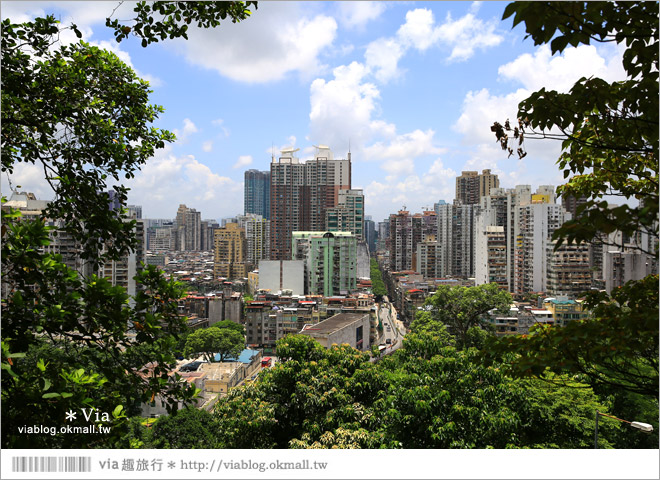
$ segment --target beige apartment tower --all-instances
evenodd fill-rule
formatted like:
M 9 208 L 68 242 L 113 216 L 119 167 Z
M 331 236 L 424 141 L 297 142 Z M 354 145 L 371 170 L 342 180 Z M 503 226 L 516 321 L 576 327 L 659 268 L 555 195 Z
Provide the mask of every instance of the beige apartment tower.
M 244 230 L 236 223 L 228 223 L 223 227 L 214 230 L 214 277 L 235 278 L 247 278 L 246 252 L 246 239 Z

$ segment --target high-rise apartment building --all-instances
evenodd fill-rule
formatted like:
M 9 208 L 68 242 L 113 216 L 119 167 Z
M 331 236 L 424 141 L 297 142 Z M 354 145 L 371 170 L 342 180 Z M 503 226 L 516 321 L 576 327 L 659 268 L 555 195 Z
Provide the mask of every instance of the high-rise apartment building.
M 185 204 L 181 204 L 178 209 L 176 217 L 175 224 L 179 237 L 179 248 L 183 251 L 197 251 L 201 250 L 201 213 L 192 208 L 188 208 Z
M 389 215 L 389 237 L 387 241 L 387 246 L 390 256 L 390 271 L 402 271 L 412 269 L 413 236 L 412 217 L 409 211 L 405 210 L 401 210 L 396 214 Z
M 369 251 L 372 256 L 376 251 L 376 244 L 377 236 L 376 225 L 370 216 L 365 216 L 364 225 L 364 233 L 365 241 L 368 245 Z
M 395 271 L 416 270 L 417 244 L 424 242 L 436 242 L 437 228 L 436 212 L 430 210 L 420 213 L 411 215 L 409 211 L 401 210 L 396 214 L 391 214 L 389 218 L 389 240 L 388 247 L 390 254 L 390 267 L 391 271 Z
M 338 197 L 338 206 L 326 209 L 326 231 L 347 231 L 353 233 L 357 238 L 359 243 L 364 241 L 364 195 L 361 189 L 353 190 L 339 190 Z
M 268 171 L 261 171 L 254 169 L 250 169 L 245 172 L 244 185 L 244 214 L 254 214 L 262 216 L 266 220 L 270 220 L 270 177 L 271 173 Z
M 564 243 L 555 251 L 556 241 L 550 241 L 547 246 L 548 250 L 547 255 L 548 260 L 546 293 L 550 297 L 557 297 L 564 296 L 575 300 L 592 288 L 592 274 L 590 266 L 590 244 L 570 245 Z
M 491 174 L 490 169 L 484 169 L 480 175 L 477 171 L 463 171 L 460 176 L 456 178 L 456 202 L 466 205 L 479 203 L 481 198 L 490 194 L 491 188 L 499 188 L 499 180 L 497 174 Z
M 347 159 L 336 159 L 328 146 L 318 146 L 314 158 L 302 164 L 294 154 L 296 150 L 292 149 L 282 150 L 279 159 L 272 158 L 271 168 L 271 259 L 291 259 L 291 231 L 326 231 L 326 210 L 337 206 L 339 201 L 339 190 L 351 190 L 351 166 L 350 153 Z
M 247 245 L 246 260 L 249 265 L 253 268 L 257 266 L 260 260 L 268 260 L 270 253 L 270 221 L 259 215 L 254 215 L 245 221 L 246 245 Z
M 533 195 L 531 204 L 517 206 L 514 211 L 516 219 L 514 255 L 513 287 L 512 291 L 519 294 L 530 292 L 545 292 L 547 288 L 548 262 L 548 248 L 553 232 L 563 224 L 570 215 L 565 213 L 561 205 L 547 202 L 547 195 Z M 539 196 L 543 199 L 535 198 Z
M 222 227 L 214 230 L 214 276 L 228 278 L 243 278 L 247 277 L 247 267 L 245 259 L 246 251 L 246 240 L 244 230 L 235 223 L 229 223 Z
M 441 247 L 438 257 L 439 264 L 437 270 L 439 277 L 450 277 L 469 278 L 474 276 L 474 226 L 475 216 L 479 207 L 475 205 L 455 203 L 449 204 L 443 202 L 434 205 L 437 217 L 437 241 Z
M 357 238 L 349 232 L 292 232 L 292 250 L 295 260 L 304 260 L 306 265 L 305 280 L 307 293 L 327 297 L 337 295 L 345 295 L 357 288 Z
M 476 228 L 475 243 L 475 284 L 479 285 L 491 283 L 496 283 L 502 288 L 508 290 L 508 280 L 506 274 L 506 236 L 503 226 L 482 226 L 477 224 Z

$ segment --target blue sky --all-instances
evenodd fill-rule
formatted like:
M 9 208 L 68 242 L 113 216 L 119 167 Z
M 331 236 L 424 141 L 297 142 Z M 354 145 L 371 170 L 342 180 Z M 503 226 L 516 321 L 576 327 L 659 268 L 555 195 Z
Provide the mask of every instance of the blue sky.
M 314 144 L 330 145 L 336 157 L 345 158 L 350 143 L 353 162 L 353 188 L 365 189 L 366 213 L 379 221 L 405 206 L 416 213 L 440 200 L 453 201 L 456 177 L 463 170 L 491 169 L 500 176 L 501 186 L 561 184 L 562 176 L 555 164 L 560 151 L 557 141 L 529 142 L 527 159 L 520 161 L 501 152 L 489 128 L 493 122 L 515 117 L 517 103 L 542 86 L 566 92 L 579 77 L 595 75 L 610 81 L 624 79 L 619 46 L 581 46 L 552 57 L 548 46 L 534 47 L 521 26 L 511 29 L 511 19 L 500 21 L 506 2 L 261 2 L 251 18 L 239 24 L 224 23 L 216 30 L 190 30 L 188 40 L 172 40 L 142 48 L 134 37 L 117 45 L 105 23 L 116 2 L 2 2 L 2 17 L 20 21 L 46 13 L 56 13 L 64 24 L 75 21 L 82 30 L 86 41 L 112 50 L 153 85 L 152 101 L 166 109 L 156 125 L 176 132 L 178 140 L 157 153 L 130 184 L 129 202 L 142 205 L 144 218 L 173 218 L 180 203 L 201 211 L 203 218 L 227 218 L 243 211 L 243 173 L 249 167 L 268 171 L 272 150 L 295 145 L 302 160 L 312 157 Z M 42 198 L 51 197 L 37 167 L 19 167 L 10 180 Z M 131 2 L 124 2 L 114 17 L 130 18 Z M 7 178 L 2 179 L 3 192 L 7 192 Z

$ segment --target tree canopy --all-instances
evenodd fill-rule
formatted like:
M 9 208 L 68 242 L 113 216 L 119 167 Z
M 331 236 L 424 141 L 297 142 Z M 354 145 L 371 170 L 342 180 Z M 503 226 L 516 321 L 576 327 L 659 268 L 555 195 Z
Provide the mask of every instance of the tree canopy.
M 553 233 L 558 248 L 562 242 L 593 242 L 608 245 L 608 234 L 618 231 L 632 238 L 638 251 L 649 255 L 649 261 L 658 261 L 658 98 L 658 2 L 514 2 L 505 9 L 503 19 L 513 17 L 513 25 L 522 24 L 536 45 L 549 43 L 553 53 L 560 53 L 569 46 L 597 43 L 614 43 L 623 46 L 622 66 L 627 76 L 626 80 L 610 82 L 594 77 L 579 79 L 567 93 L 540 89 L 519 104 L 518 119 L 515 125 L 495 123 L 492 128 L 503 149 L 513 154 L 515 147 L 521 159 L 526 154 L 525 143 L 533 139 L 561 140 L 562 152 L 557 162 L 568 182 L 558 188 L 560 195 L 586 199 L 575 217 Z M 509 371 L 514 374 L 539 376 L 548 371 L 579 373 L 596 387 L 658 396 L 658 274 L 632 282 L 610 293 L 594 292 L 588 293 L 585 305 L 592 311 L 590 318 L 561 328 L 540 326 L 530 329 L 530 335 L 490 342 L 484 351 L 488 358 L 511 352 Z M 607 194 L 618 196 L 628 203 L 618 206 L 611 205 L 603 198 Z
M 225 328 L 214 326 L 207 328 L 199 329 L 190 334 L 187 339 L 184 354 L 188 358 L 200 355 L 204 355 L 209 362 L 213 362 L 216 354 L 220 356 L 219 362 L 223 361 L 228 357 L 237 357 L 245 347 L 245 336 L 234 328 Z
M 169 373 L 175 365 L 174 351 L 187 331 L 185 319 L 178 315 L 176 299 L 184 292 L 176 282 L 167 281 L 155 267 L 144 267 L 134 278 L 138 292 L 130 298 L 125 289 L 97 276 L 99 264 L 121 259 L 137 246 L 134 221 L 128 221 L 121 209 L 110 208 L 110 200 L 125 207 L 128 189 L 120 183 L 133 177 L 157 149 L 174 140 L 173 133 L 153 127 L 163 108 L 149 103 L 150 87 L 113 53 L 81 41 L 65 45 L 59 43 L 59 31 L 70 27 L 80 39 L 83 35 L 74 24 L 63 28 L 52 14 L 17 25 L 8 18 L 2 21 L 1 122 L 2 173 L 9 176 L 20 163 L 39 166 L 56 197 L 38 219 L 21 218 L 21 212 L 2 206 L 2 446 L 7 447 L 76 448 L 110 446 L 127 430 L 136 426 L 125 419 L 140 412 L 140 404 L 162 396 L 173 413 L 181 403 L 191 403 L 196 390 Z M 132 26 L 109 22 L 126 35 L 132 30 L 150 40 L 152 35 L 184 36 L 186 29 L 179 24 L 194 20 L 202 27 L 216 27 L 221 19 L 243 20 L 250 13 L 242 2 L 138 2 Z M 85 434 L 29 435 L 18 430 L 27 421 L 59 429 L 68 410 L 92 409 L 111 415 L 108 434 L 89 437 Z M 83 273 L 67 267 L 62 255 L 45 252 L 56 232 L 44 222 L 52 221 L 73 240 L 77 253 L 92 269 Z M 146 22 L 154 27 L 138 29 L 138 22 Z M 112 200 L 106 191 L 110 186 L 115 191 Z
M 622 65 L 627 75 L 624 81 L 609 82 L 596 77 L 580 78 L 566 94 L 542 88 L 520 103 L 516 122 L 495 123 L 492 128 L 501 146 L 511 154 L 516 150 L 521 159 L 526 155 L 525 143 L 534 139 L 552 139 L 561 141 L 562 151 L 558 164 L 568 182 L 558 188 L 559 195 L 587 199 L 577 217 L 567 222 L 553 234 L 560 246 L 564 240 L 578 243 L 597 239 L 607 242 L 603 235 L 617 230 L 629 235 L 641 230 L 657 240 L 658 200 L 658 66 L 658 2 L 513 2 L 506 7 L 503 19 L 513 17 L 513 26 L 523 24 L 528 37 L 537 45 L 549 43 L 553 53 L 560 53 L 570 46 L 597 43 L 615 43 L 624 46 Z M 602 198 L 606 195 L 639 200 L 639 206 L 612 206 Z M 657 243 L 650 248 L 638 246 L 657 256 Z
M 496 310 L 507 313 L 512 302 L 512 298 L 509 293 L 499 288 L 497 284 L 487 284 L 473 287 L 449 286 L 442 285 L 437 288 L 434 294 L 428 297 L 424 304 L 425 311 L 417 315 L 411 326 L 411 330 L 415 332 L 429 331 L 433 332 L 437 329 L 432 322 L 446 325 L 450 334 L 456 335 L 457 343 L 460 348 L 466 344 L 468 332 L 472 327 L 487 326 L 486 320 L 491 310 Z

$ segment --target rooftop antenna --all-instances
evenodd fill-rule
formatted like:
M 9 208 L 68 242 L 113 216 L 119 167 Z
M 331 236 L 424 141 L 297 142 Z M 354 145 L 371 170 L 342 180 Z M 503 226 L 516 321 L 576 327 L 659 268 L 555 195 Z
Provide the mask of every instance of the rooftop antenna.
M 275 158 L 274 153 L 274 143 L 272 140 L 271 145 L 271 153 L 272 161 L 273 163 Z
M 351 150 L 350 139 L 349 137 L 348 153 L 348 159 L 350 162 L 351 158 Z

